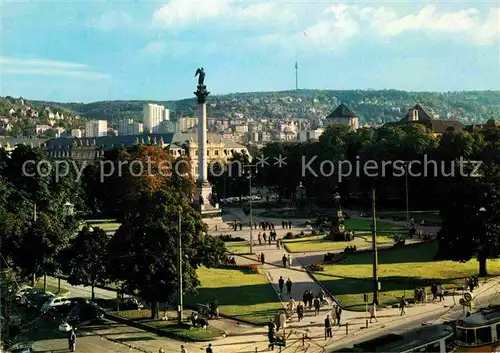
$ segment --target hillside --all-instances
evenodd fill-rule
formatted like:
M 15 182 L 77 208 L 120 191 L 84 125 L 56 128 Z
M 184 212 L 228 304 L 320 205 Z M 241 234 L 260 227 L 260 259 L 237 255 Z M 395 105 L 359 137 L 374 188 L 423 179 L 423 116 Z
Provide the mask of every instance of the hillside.
M 498 120 L 500 111 L 500 91 L 473 91 L 440 93 L 434 92 L 411 92 L 392 90 L 300 90 L 296 91 L 240 93 L 209 97 L 208 116 L 219 119 L 241 116 L 257 118 L 267 117 L 272 118 L 294 117 L 299 118 L 320 118 L 327 115 L 341 102 L 347 103 L 360 117 L 362 122 L 378 124 L 397 120 L 406 114 L 408 108 L 418 102 L 427 107 L 442 119 L 455 119 L 467 124 L 474 122 L 483 122 L 492 117 Z M 88 119 L 104 119 L 114 123 L 124 118 L 142 119 L 142 105 L 147 101 L 105 101 L 89 103 L 66 103 L 31 101 L 36 106 L 50 106 L 67 110 Z M 172 117 L 195 115 L 196 103 L 195 98 L 172 101 L 149 101 L 147 102 L 162 104 L 170 108 Z

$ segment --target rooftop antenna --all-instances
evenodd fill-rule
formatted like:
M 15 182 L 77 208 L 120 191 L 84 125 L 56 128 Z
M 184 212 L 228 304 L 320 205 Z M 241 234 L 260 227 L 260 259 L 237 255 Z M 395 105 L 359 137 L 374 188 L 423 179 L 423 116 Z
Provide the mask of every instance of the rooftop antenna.
M 296 57 L 295 68 L 295 80 L 296 90 L 298 90 L 298 62 Z

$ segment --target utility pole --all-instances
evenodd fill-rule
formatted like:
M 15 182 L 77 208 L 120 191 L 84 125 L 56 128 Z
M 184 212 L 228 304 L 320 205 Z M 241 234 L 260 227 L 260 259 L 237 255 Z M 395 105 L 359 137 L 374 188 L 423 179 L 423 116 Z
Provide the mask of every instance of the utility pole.
M 37 211 L 36 202 L 34 203 L 33 216 L 33 221 L 36 222 L 37 220 Z
M 378 268 L 378 254 L 376 234 L 376 216 L 375 191 L 375 187 L 373 186 L 371 191 L 372 211 L 372 239 L 373 261 L 373 280 L 374 284 L 373 293 L 373 302 L 377 305 L 379 304 L 378 295 L 379 287 L 377 270 Z
M 181 213 L 179 210 L 178 215 L 178 230 L 177 255 L 177 263 L 178 285 L 178 305 L 177 309 L 178 315 L 178 324 L 181 325 L 183 317 L 183 289 L 182 266 L 182 253 L 181 230 Z
M 249 241 L 250 254 L 253 254 L 253 220 L 252 199 L 252 183 L 251 181 L 253 176 L 251 168 L 257 166 L 255 165 L 246 165 L 243 167 L 248 167 L 249 169 L 248 173 L 249 187 L 249 219 L 250 225 L 249 223 L 250 231 L 250 243 Z M 257 171 L 254 172 L 257 173 Z
M 408 181 L 408 170 L 409 172 L 408 166 L 408 162 L 405 162 L 406 167 L 405 178 L 405 186 L 406 192 L 405 190 L 406 198 L 406 214 L 407 222 L 408 226 L 410 224 L 409 211 L 409 200 Z

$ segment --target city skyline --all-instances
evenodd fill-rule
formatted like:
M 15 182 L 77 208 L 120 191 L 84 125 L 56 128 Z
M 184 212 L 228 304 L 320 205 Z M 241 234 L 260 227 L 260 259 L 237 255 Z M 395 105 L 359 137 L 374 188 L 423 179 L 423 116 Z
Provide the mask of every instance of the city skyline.
M 496 2 L 399 2 L 378 4 L 371 2 L 239 2 L 233 1 L 201 2 L 95 3 L 91 5 L 79 3 L 13 2 L 0 4 L 3 25 L 2 46 L 2 95 L 21 96 L 35 100 L 67 101 L 136 100 L 164 101 L 193 97 L 195 68 L 203 66 L 207 74 L 206 83 L 213 95 L 236 92 L 293 90 L 295 86 L 295 64 L 298 60 L 298 87 L 305 89 L 394 89 L 420 91 L 498 90 L 500 80 L 500 10 Z

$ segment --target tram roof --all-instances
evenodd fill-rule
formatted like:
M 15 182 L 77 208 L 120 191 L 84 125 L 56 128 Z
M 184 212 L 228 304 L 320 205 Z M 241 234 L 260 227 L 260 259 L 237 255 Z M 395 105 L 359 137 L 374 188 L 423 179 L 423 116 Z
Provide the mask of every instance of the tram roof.
M 340 352 L 401 352 L 439 340 L 453 334 L 453 328 L 448 325 L 440 324 L 421 327 L 398 334 L 389 334 L 367 341 L 354 345 L 353 349 L 345 350 L 340 350 Z
M 478 311 L 471 314 L 471 315 L 464 318 L 458 321 L 457 325 L 458 327 L 467 328 L 491 325 L 491 324 L 500 323 L 500 306 L 496 305 L 498 306 L 494 306 L 486 308 L 482 308 Z

